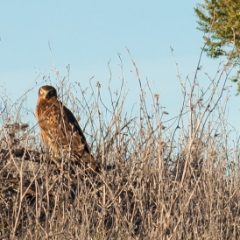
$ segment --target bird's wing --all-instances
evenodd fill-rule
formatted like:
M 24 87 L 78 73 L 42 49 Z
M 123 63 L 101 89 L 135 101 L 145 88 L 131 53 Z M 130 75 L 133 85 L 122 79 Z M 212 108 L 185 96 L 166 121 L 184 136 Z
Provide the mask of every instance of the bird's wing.
M 90 153 L 88 145 L 85 137 L 84 134 L 77 121 L 73 114 L 67 107 L 63 106 L 63 115 L 65 126 L 67 131 L 72 133 L 71 134 L 72 138 L 74 147 L 78 148 L 84 151 L 85 152 Z

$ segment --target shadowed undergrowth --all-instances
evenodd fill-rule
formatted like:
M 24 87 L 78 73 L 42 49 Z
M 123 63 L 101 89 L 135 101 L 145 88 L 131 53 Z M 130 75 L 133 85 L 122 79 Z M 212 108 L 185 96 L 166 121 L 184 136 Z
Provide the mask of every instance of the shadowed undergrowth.
M 85 132 L 93 154 L 102 165 L 102 171 L 96 176 L 87 176 L 80 167 L 73 164 L 63 152 L 61 158 L 53 159 L 51 150 L 40 144 L 39 137 L 35 130 L 36 126 L 31 127 L 21 122 L 22 102 L 14 110 L 8 107 L 8 100 L 3 94 L 2 100 L 5 104 L 0 113 L 2 123 L 0 137 L 0 230 L 1 238 L 24 239 L 194 239 L 238 239 L 240 234 L 239 149 L 237 140 L 235 147 L 231 145 L 227 121 L 224 117 L 228 98 L 225 83 L 230 69 L 224 66 L 219 70 L 214 79 L 209 79 L 209 85 L 204 91 L 199 85 L 198 69 L 193 80 L 180 81 L 183 97 L 182 107 L 177 117 L 168 122 L 162 121 L 168 117 L 159 102 L 160 96 L 152 91 L 148 83 L 143 85 L 134 62 L 132 60 L 139 85 L 140 102 L 129 113 L 126 101 L 127 95 L 124 91 L 124 82 L 116 92 L 109 86 L 109 100 L 105 104 L 102 98 L 100 83 L 95 87 L 89 82 L 90 88 L 87 92 L 77 83 L 66 85 L 60 78 L 58 91 L 61 98 L 74 113 L 77 118 L 81 118 L 80 124 Z M 74 91 L 82 93 L 77 99 L 74 95 Z M 70 168 L 75 168 L 75 174 L 71 173 Z

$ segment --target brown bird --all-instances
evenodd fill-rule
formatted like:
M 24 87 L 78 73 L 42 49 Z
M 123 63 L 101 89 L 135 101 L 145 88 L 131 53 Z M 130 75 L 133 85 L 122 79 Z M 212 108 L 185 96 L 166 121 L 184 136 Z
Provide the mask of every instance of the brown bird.
M 94 158 L 91 154 L 89 147 L 86 141 L 84 134 L 72 112 L 66 107 L 62 103 L 58 98 L 56 88 L 47 85 L 40 87 L 38 94 L 38 99 L 36 107 L 36 116 L 39 126 L 42 140 L 44 144 L 49 144 L 54 151 L 54 157 L 57 157 L 59 150 L 63 149 L 69 153 L 72 161 L 76 161 L 84 165 L 85 168 L 89 168 L 95 171 L 99 168 L 98 162 Z

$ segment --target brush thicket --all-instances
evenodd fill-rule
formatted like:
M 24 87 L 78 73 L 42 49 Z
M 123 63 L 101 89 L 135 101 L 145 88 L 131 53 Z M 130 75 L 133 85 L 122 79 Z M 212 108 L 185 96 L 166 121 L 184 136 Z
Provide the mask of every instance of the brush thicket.
M 237 142 L 235 146 L 231 145 L 227 121 L 224 117 L 227 105 L 227 93 L 225 89 L 225 83 L 230 69 L 223 66 L 204 92 L 199 85 L 198 78 L 199 66 L 192 81 L 188 80 L 184 83 L 179 76 L 183 97 L 182 107 L 177 117 L 167 123 L 167 110 L 161 107 L 159 95 L 154 93 L 148 83 L 141 82 L 136 63 L 132 60 L 139 85 L 140 104 L 130 112 L 127 103 L 127 95 L 124 91 L 124 85 L 121 85 L 116 95 L 113 89 L 109 88 L 110 105 L 103 103 L 100 84 L 95 87 L 91 85 L 93 79 L 89 83 L 91 88 L 87 92 L 77 83 L 65 85 L 63 80 L 58 88 L 62 99 L 75 114 L 85 132 L 93 154 L 102 166 L 101 172 L 95 176 L 85 175 L 80 166 L 75 166 L 63 151 L 61 159 L 53 159 L 51 150 L 41 144 L 35 126 L 29 128 L 22 120 L 22 103 L 13 107 L 8 105 L 10 100 L 1 95 L 5 107 L 1 112 L 0 155 L 0 230 L 2 239 L 173 239 L 240 239 L 239 147 Z M 75 96 L 74 88 L 78 93 L 78 97 Z

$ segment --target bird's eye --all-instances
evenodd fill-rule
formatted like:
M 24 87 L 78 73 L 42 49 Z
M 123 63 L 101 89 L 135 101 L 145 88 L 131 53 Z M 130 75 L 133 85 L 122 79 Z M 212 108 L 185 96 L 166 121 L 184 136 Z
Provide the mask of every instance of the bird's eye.
M 49 92 L 50 96 L 54 96 L 54 90 L 52 90 Z
M 49 99 L 56 94 L 55 93 L 54 89 L 53 88 L 52 90 L 50 90 L 46 96 L 47 99 Z

